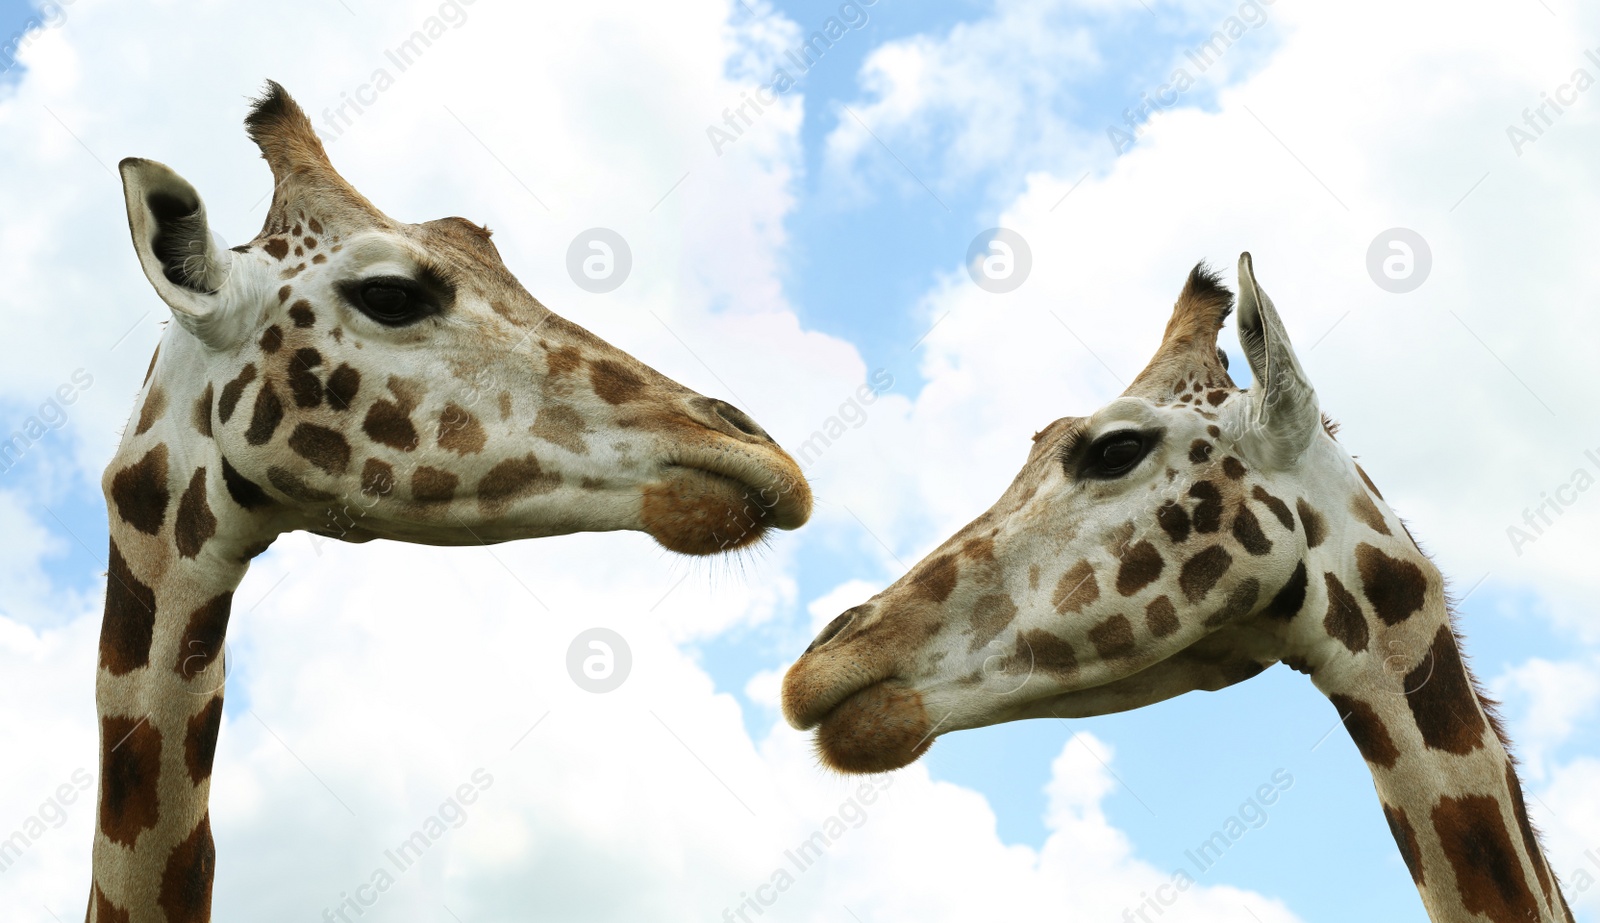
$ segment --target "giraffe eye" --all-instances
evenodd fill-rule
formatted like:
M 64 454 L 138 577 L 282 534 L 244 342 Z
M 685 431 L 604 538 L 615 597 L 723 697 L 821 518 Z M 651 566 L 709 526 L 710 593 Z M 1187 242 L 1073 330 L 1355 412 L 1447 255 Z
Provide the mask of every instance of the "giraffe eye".
M 1080 476 L 1106 479 L 1118 477 L 1130 471 L 1144 458 L 1154 441 L 1137 432 L 1123 431 L 1105 436 L 1093 443 L 1085 454 L 1083 463 L 1080 469 Z
M 346 295 L 357 308 L 376 321 L 387 326 L 405 326 L 438 312 L 439 308 L 427 289 L 413 280 L 401 277 L 383 277 L 362 281 L 346 291 Z

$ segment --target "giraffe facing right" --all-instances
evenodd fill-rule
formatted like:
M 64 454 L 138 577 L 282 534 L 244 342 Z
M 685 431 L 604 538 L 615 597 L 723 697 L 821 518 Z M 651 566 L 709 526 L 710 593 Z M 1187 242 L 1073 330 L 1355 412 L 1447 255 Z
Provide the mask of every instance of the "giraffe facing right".
M 150 284 L 173 311 L 116 455 L 103 476 L 110 537 L 107 587 L 96 678 L 101 770 L 88 923 L 203 923 L 209 919 L 216 860 L 208 809 L 213 764 L 223 717 L 224 644 L 233 595 L 253 559 L 283 533 L 302 530 L 357 543 L 375 539 L 466 546 L 587 531 L 644 530 L 670 551 L 706 556 L 749 546 L 773 529 L 797 529 L 810 514 L 811 493 L 797 464 L 747 415 L 726 402 L 697 394 L 543 307 L 506 268 L 486 229 L 456 216 L 411 225 L 379 211 L 334 169 L 304 112 L 280 85 L 270 82 L 245 122 L 273 174 L 272 204 L 259 237 L 229 251 L 216 246 L 199 193 L 171 168 L 133 157 L 120 164 L 133 247 Z
M 1248 679 L 1279 661 L 1304 674 L 1330 699 L 1372 773 L 1386 820 L 1431 919 L 1440 923 L 1571 923 L 1573 918 L 1532 826 L 1506 737 L 1464 663 L 1442 577 L 1326 423 L 1277 313 L 1256 282 L 1249 253 L 1239 261 L 1239 340 L 1257 383 L 1249 391 L 1235 388 L 1216 340 L 1234 298 L 1214 275 L 1197 266 L 1180 294 L 1159 352 L 1122 396 L 1089 417 L 1063 417 L 1036 435 L 1028 462 L 998 502 L 876 597 L 831 622 L 785 675 L 784 714 L 797 729 L 813 729 L 823 763 L 845 772 L 880 772 L 907 765 L 926 751 L 937 734 L 1032 717 L 1085 717 L 1139 708 L 1193 690 L 1214 690 Z

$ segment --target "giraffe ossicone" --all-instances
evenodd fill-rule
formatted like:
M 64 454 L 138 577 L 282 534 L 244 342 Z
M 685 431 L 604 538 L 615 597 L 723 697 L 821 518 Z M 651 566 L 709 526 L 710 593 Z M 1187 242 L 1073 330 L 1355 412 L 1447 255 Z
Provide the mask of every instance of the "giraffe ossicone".
M 1274 306 L 1257 283 L 1249 253 L 1239 259 L 1238 339 L 1255 381 L 1248 391 L 1235 387 L 1216 341 L 1234 297 L 1202 264 L 1188 276 L 1156 355 L 1123 395 L 1088 417 L 1063 417 L 1036 434 L 1025 466 L 997 502 L 881 593 L 830 622 L 789 670 L 783 684 L 783 712 L 796 729 L 814 729 L 821 761 L 843 772 L 887 772 L 917 760 L 940 734 L 1027 718 L 1092 716 L 1138 708 L 1195 690 L 1215 690 L 1243 681 L 1279 662 L 1306 674 L 1330 698 L 1371 771 L 1387 821 L 1433 921 L 1572 921 L 1528 816 L 1514 765 L 1494 714 L 1465 667 L 1440 574 L 1334 434 Z
M 149 160 L 127 159 L 120 166 L 134 248 L 147 278 L 174 316 L 155 353 L 122 442 L 103 479 L 111 538 L 96 695 L 101 741 L 101 774 L 89 921 L 207 921 L 215 861 L 207 809 L 213 757 L 222 716 L 223 644 L 233 593 L 250 561 L 282 533 L 298 529 L 353 542 L 380 538 L 440 545 L 473 545 L 586 531 L 639 530 L 676 552 L 705 556 L 746 547 L 773 529 L 796 529 L 810 516 L 811 492 L 796 462 L 742 410 L 684 387 L 540 305 L 504 266 L 487 230 L 459 217 L 407 225 L 381 213 L 333 169 L 308 119 L 281 86 L 271 81 L 245 122 L 274 175 L 271 208 L 258 238 L 225 250 L 210 229 L 199 193 L 175 171 Z

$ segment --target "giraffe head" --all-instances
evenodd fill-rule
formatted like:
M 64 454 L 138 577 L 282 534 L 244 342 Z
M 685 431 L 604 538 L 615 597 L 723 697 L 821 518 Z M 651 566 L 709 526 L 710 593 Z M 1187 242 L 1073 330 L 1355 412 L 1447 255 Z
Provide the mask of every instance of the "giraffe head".
M 1212 274 L 1196 266 L 1179 297 L 1158 353 L 1125 393 L 1090 416 L 1058 419 L 1035 436 L 1027 463 L 998 502 L 880 594 L 829 623 L 785 677 L 783 707 L 797 729 L 818 728 L 818 747 L 827 764 L 844 771 L 880 771 L 911 763 L 939 733 L 1030 717 L 1073 717 L 1125 710 L 1198 688 L 1215 689 L 1241 680 L 1290 655 L 1280 630 L 1308 598 L 1306 554 L 1328 531 L 1318 508 L 1364 503 L 1356 512 L 1385 521 L 1362 486 L 1362 475 L 1323 425 L 1315 397 L 1270 300 L 1259 290 L 1247 253 L 1239 262 L 1239 339 L 1257 382 L 1249 391 L 1234 387 L 1216 338 L 1234 299 Z
M 355 541 L 379 537 L 438 544 L 472 544 L 579 531 L 642 530 L 673 551 L 704 555 L 747 545 L 771 527 L 793 529 L 809 516 L 810 491 L 796 464 L 751 418 L 723 401 L 700 396 L 545 308 L 508 272 L 486 230 L 457 216 L 412 225 L 386 217 L 333 169 L 308 119 L 280 85 L 271 82 L 245 123 L 274 174 L 271 206 L 261 234 L 249 244 L 224 250 L 210 231 L 199 194 L 163 164 L 131 158 L 120 165 L 133 241 L 144 272 L 176 319 L 153 361 L 138 425 L 185 429 L 157 443 L 163 470 L 172 445 L 206 445 L 235 502 L 283 531 L 298 528 Z

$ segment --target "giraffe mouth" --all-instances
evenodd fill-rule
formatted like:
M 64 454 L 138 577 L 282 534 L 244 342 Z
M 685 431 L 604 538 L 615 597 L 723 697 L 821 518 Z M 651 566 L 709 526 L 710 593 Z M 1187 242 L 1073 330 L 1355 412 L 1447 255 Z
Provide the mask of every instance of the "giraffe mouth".
M 821 762 L 835 771 L 852 774 L 880 773 L 899 769 L 916 761 L 931 747 L 937 726 L 931 724 L 922 694 L 900 680 L 888 679 L 868 685 L 851 693 L 816 721 L 815 747 Z
M 786 482 L 781 471 L 757 478 L 743 469 L 749 466 L 728 463 L 741 459 L 723 457 L 716 466 L 678 462 L 664 466 L 659 480 L 644 489 L 641 513 L 645 531 L 670 550 L 690 555 L 708 555 L 737 550 L 758 542 L 771 528 L 794 529 L 809 516 L 810 492 L 803 479 Z

